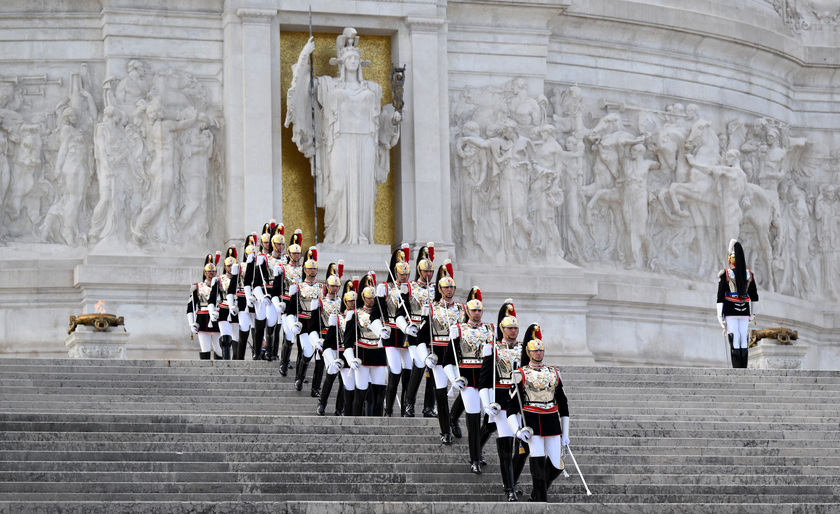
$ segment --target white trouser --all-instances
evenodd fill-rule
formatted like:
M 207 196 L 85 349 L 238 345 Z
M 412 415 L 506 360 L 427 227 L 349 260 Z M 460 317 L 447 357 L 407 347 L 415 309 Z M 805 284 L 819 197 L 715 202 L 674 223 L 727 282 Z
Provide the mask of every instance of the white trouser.
M 533 435 L 529 441 L 530 453 L 530 457 L 537 457 L 548 456 L 555 468 L 561 469 L 562 455 L 562 449 L 561 436 L 541 436 Z
M 736 349 L 740 348 L 747 349 L 749 344 L 749 316 L 726 316 L 725 319 L 728 333 L 734 334 L 733 341 L 733 347 Z
M 478 390 L 474 387 L 468 387 L 460 392 L 461 397 L 464 404 L 465 412 L 471 414 L 476 414 L 481 413 L 481 402 Z
M 214 351 L 217 355 L 222 356 L 222 350 L 219 341 L 220 334 L 213 332 L 199 332 L 198 336 L 201 352 L 205 352 Z
M 448 378 L 442 366 L 439 364 L 432 369 L 435 381 L 435 386 L 437 389 L 446 388 L 448 384 Z
M 240 330 L 244 332 L 248 332 L 253 325 L 253 320 L 254 314 L 246 311 L 240 311 L 238 315 Z
M 409 347 L 409 352 L 415 366 L 419 368 L 424 368 L 426 367 L 424 362 L 429 353 L 427 345 L 424 343 L 417 344 L 419 345 Z
M 333 375 L 339 372 L 340 370 L 336 371 L 335 373 L 331 373 L 330 370 L 337 357 L 336 351 L 330 348 L 328 348 L 323 350 L 322 355 L 324 362 L 325 369 L 328 374 Z
M 412 358 L 410 355 L 408 348 L 385 347 L 388 366 L 390 373 L 395 374 L 401 374 L 403 369 L 411 369 L 412 363 Z
M 514 437 L 514 433 L 509 424 L 505 421 L 507 418 L 507 414 L 506 410 L 501 410 L 497 416 L 492 418 L 488 418 L 489 422 L 495 423 L 498 432 L 497 437 Z
M 340 372 L 343 384 L 346 391 L 351 391 L 355 390 L 355 371 L 350 368 L 342 368 Z
M 220 332 L 221 335 L 232 336 L 233 333 L 231 323 L 227 321 L 218 321 Z
M 370 366 L 362 365 L 356 372 L 356 386 L 360 389 L 368 389 L 369 384 L 380 385 L 386 385 L 387 377 L 386 366 Z
M 256 302 L 255 306 L 256 314 L 256 318 L 260 320 L 265 319 L 267 327 L 272 327 L 276 325 L 278 318 L 278 313 L 268 297 L 264 297 L 261 301 Z

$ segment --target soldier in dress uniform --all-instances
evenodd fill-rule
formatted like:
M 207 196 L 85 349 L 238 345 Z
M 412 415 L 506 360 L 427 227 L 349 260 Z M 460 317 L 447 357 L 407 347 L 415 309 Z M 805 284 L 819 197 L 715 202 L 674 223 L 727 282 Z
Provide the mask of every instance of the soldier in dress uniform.
M 253 307 L 253 301 L 249 293 L 246 296 L 245 269 L 248 266 L 243 267 L 243 265 L 237 262 L 231 266 L 231 273 L 232 279 L 228 286 L 227 293 L 235 295 L 235 302 L 237 306 L 238 313 L 239 337 L 236 351 L 234 353 L 234 359 L 239 360 L 244 360 L 249 336 L 255 320 L 255 311 Z M 253 258 L 256 251 L 256 237 L 250 234 L 246 239 L 244 244 L 243 251 L 246 261 Z M 250 292 L 250 285 L 248 289 Z
M 288 258 L 285 252 L 286 248 L 284 235 L 285 231 L 284 225 L 281 223 L 275 226 L 271 238 L 271 253 L 266 256 L 268 267 L 273 271 L 273 282 L 271 290 L 271 301 L 274 306 L 278 316 L 278 326 L 274 331 L 270 341 L 267 341 L 267 356 L 268 360 L 273 361 L 279 360 L 279 351 L 281 338 L 283 337 L 282 325 L 280 322 L 283 318 L 286 303 L 284 299 L 285 291 L 285 269 L 283 266 L 288 262 Z
M 491 435 L 494 430 L 498 431 L 496 442 L 504 490 L 508 501 L 518 501 L 515 486 L 518 477 L 514 471 L 513 459 L 516 448 L 514 434 L 507 423 L 507 412 L 514 370 L 519 369 L 522 350 L 522 345 L 518 340 L 519 326 L 512 300 L 508 298 L 499 310 L 498 321 L 497 338 L 492 354 L 484 358 L 479 379 L 479 393 L 484 411 L 488 417 L 488 428 L 482 432 L 482 437 Z
M 390 337 L 390 329 L 382 325 L 380 308 L 376 300 L 376 283 L 374 274 L 369 273 L 362 278 L 359 287 L 362 291 L 358 296 L 355 310 L 347 315 L 344 339 L 345 355 L 355 373 L 355 387 L 353 404 L 353 415 L 358 416 L 362 415 L 369 386 L 378 386 L 372 388 L 373 416 L 381 416 L 383 408 L 387 361 L 382 340 Z
M 297 341 L 297 351 L 295 389 L 301 391 L 304 383 L 307 369 L 310 362 L 316 351 L 322 349 L 321 328 L 321 319 L 322 299 L 325 295 L 325 286 L 317 281 L 318 266 L 317 261 L 317 251 L 316 247 L 309 247 L 303 264 L 305 279 L 291 286 L 289 292 L 290 298 L 288 311 L 285 320 L 287 337 L 295 337 Z M 320 383 L 316 386 L 320 390 Z
M 223 354 L 223 359 L 228 360 L 232 359 L 231 350 L 234 345 L 233 335 L 238 328 L 238 307 L 235 302 L 235 293 L 228 292 L 232 283 L 235 286 L 237 278 L 232 275 L 232 267 L 236 262 L 236 247 L 228 247 L 224 260 L 222 260 L 223 272 L 219 277 L 220 285 L 220 298 L 218 306 L 218 315 L 220 334 L 220 344 Z
M 740 243 L 733 238 L 729 243 L 728 268 L 718 272 L 719 281 L 717 296 L 717 313 L 718 319 L 729 341 L 733 368 L 748 368 L 749 331 L 749 322 L 754 321 L 756 303 L 759 299 L 753 273 L 746 265 L 743 249 Z
M 325 412 L 330 393 L 338 373 L 344 366 L 344 362 L 340 357 L 339 349 L 343 334 L 344 319 L 341 313 L 343 303 L 340 280 L 343 273 L 343 261 L 338 261 L 338 264 L 332 263 L 328 266 L 326 280 L 327 293 L 323 300 L 323 307 L 321 311 L 322 337 L 324 341 L 321 354 L 323 366 L 327 373 L 320 391 L 317 414 L 323 416 Z
M 435 286 L 432 278 L 434 274 L 434 244 L 430 242 L 419 250 L 415 266 L 416 274 L 414 282 L 410 283 L 408 292 L 403 295 L 404 304 L 408 311 L 407 320 L 413 325 L 418 327 L 418 331 L 423 330 L 428 330 L 428 325 L 424 325 L 424 316 L 428 316 L 429 309 L 435 295 Z M 409 376 L 408 385 L 403 400 L 405 407 L 405 416 L 410 417 L 415 417 L 415 403 L 418 390 L 427 368 L 424 358 L 429 354 L 428 345 L 415 335 L 408 334 L 406 338 L 409 345 L 408 349 L 413 366 Z M 431 377 L 427 380 L 432 381 Z
M 303 237 L 301 229 L 297 229 L 293 234 L 288 249 L 287 263 L 283 264 L 284 292 L 281 297 L 281 302 L 285 303 L 286 307 L 285 332 L 280 358 L 280 374 L 285 377 L 287 375 L 292 348 L 297 339 L 288 323 L 288 316 L 295 313 L 295 304 L 290 301 L 292 288 L 297 288 L 297 284 L 303 280 L 303 268 L 301 258 Z
M 569 411 L 567 399 L 564 392 L 559 368 L 543 364 L 545 346 L 541 338 L 541 331 L 537 330 L 534 338 L 525 342 L 522 357 L 522 366 L 514 372 L 514 385 L 511 394 L 515 396 L 508 404 L 508 424 L 519 439 L 528 443 L 531 451 L 530 466 L 533 486 L 529 501 L 547 502 L 547 491 L 553 481 L 563 473 L 563 446 L 569 445 Z
M 207 254 L 203 270 L 203 281 L 193 284 L 190 297 L 187 306 L 187 318 L 191 331 L 198 336 L 200 348 L 200 359 L 209 361 L 212 352 L 217 360 L 222 358 L 222 350 L 219 344 L 219 329 L 217 321 L 218 315 L 216 308 L 216 302 L 219 297 L 219 282 L 216 276 L 216 268 L 213 255 Z
M 273 271 L 268 267 L 267 258 L 270 253 L 271 224 L 267 222 L 263 227 L 263 232 L 259 238 L 259 245 L 255 254 L 248 255 L 245 277 L 245 289 L 246 295 L 251 297 L 255 313 L 255 329 L 253 345 L 253 360 L 265 359 L 267 355 L 267 346 L 264 341 L 271 341 L 278 318 L 278 314 L 271 301 L 270 290 L 273 280 Z
M 383 297 L 385 301 L 381 302 L 384 325 L 391 329 L 391 337 L 384 341 L 389 372 L 385 397 L 385 416 L 390 417 L 393 413 L 393 408 L 400 383 L 403 382 L 403 397 L 401 401 L 401 414 L 405 415 L 405 405 L 404 400 L 408 379 L 411 372 L 412 360 L 409 350 L 408 336 L 416 336 L 418 332 L 418 326 L 410 322 L 404 296 L 408 296 L 410 289 L 409 283 L 410 269 L 408 261 L 410 254 L 408 244 L 404 244 L 393 252 L 389 269 L 388 281 L 381 284 L 377 287 L 379 296 Z
M 438 269 L 435 299 L 431 306 L 429 314 L 425 320 L 429 329 L 424 328 L 418 332 L 419 341 L 429 345 L 429 353 L 425 355 L 420 354 L 424 361 L 433 371 L 436 386 L 435 395 L 437 406 L 441 443 L 448 445 L 452 444 L 452 436 L 450 424 L 447 391 L 448 378 L 443 368 L 446 351 L 451 346 L 450 335 L 450 327 L 466 319 L 466 309 L 464 305 L 454 301 L 456 286 L 453 276 L 454 271 L 451 262 L 447 259 L 443 265 Z
M 476 287 L 471 290 L 471 294 L 466 303 L 467 320 L 450 326 L 449 338 L 452 342 L 444 356 L 444 371 L 452 384 L 453 389 L 460 391 L 466 414 L 471 471 L 481 475 L 481 423 L 482 413 L 479 391 L 479 376 L 484 358 L 492 355 L 495 341 L 495 328 L 492 324 L 482 322 L 483 308 L 481 291 Z
M 337 321 L 339 330 L 337 336 L 338 352 L 344 363 L 340 371 L 342 382 L 342 388 L 344 392 L 344 403 L 340 410 L 343 416 L 354 416 L 355 404 L 355 389 L 356 385 L 355 372 L 361 364 L 361 360 L 356 357 L 357 353 L 354 337 L 347 338 L 347 322 L 351 319 L 356 308 L 360 280 L 358 276 L 353 276 L 351 280 L 345 281 L 342 287 L 342 309 L 340 315 L 341 321 Z M 345 341 L 351 341 L 351 346 L 345 346 Z

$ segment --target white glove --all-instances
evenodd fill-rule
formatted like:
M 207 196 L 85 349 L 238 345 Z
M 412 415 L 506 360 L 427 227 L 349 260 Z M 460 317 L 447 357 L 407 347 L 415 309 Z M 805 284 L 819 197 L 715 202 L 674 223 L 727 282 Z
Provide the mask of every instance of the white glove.
M 452 385 L 453 388 L 459 391 L 461 391 L 465 390 L 468 385 L 467 379 L 461 376 L 458 376 Z
M 246 303 L 249 308 L 251 308 L 254 306 L 253 301 L 252 294 L 252 290 L 251 286 L 245 286 L 245 291 Z
M 451 325 L 449 329 L 449 336 L 450 340 L 454 340 L 458 338 L 460 335 L 460 331 L 458 325 Z
M 492 403 L 485 407 L 485 413 L 489 418 L 492 422 L 500 412 L 500 405 L 497 403 Z
M 561 446 L 565 446 L 569 444 L 569 440 L 568 436 L 569 432 L 569 417 L 564 415 L 561 419 L 561 433 L 562 431 Z
M 238 263 L 231 265 L 231 275 L 236 276 L 238 276 L 240 272 L 240 266 Z
M 261 255 L 258 255 L 257 260 L 256 262 L 257 266 L 262 266 L 265 262 L 265 257 L 263 254 L 259 254 Z
M 289 289 L 289 296 L 292 296 L 298 293 L 298 288 L 297 284 L 292 284 Z
M 563 446 L 567 446 L 570 442 L 568 437 L 564 434 L 562 434 L 561 439 L 561 445 Z
M 334 361 L 328 368 L 327 370 L 328 374 L 333 375 L 339 372 L 342 367 L 341 362 L 337 361 Z
M 275 308 L 275 309 L 279 315 L 283 312 L 283 307 L 278 297 L 274 296 L 273 298 L 272 296 L 271 302 Z
M 380 339 L 382 340 L 386 340 L 390 339 L 391 335 L 391 331 L 390 327 L 383 327 L 380 333 Z
M 238 303 L 239 302 L 235 301 L 234 302 L 230 304 L 229 309 L 231 316 L 235 316 L 234 317 L 238 316 L 239 311 L 238 308 Z M 233 322 L 237 322 L 235 319 Z
M 323 351 L 323 345 L 324 339 L 322 338 L 318 338 L 314 339 L 310 339 L 315 349 L 319 351 Z
M 527 443 L 533 435 L 533 430 L 529 427 L 526 426 L 517 430 L 515 434 L 517 438 Z
M 337 313 L 332 313 L 329 317 L 328 321 L 328 325 L 331 326 L 336 326 L 338 317 Z
M 350 368 L 354 370 L 358 370 L 361 366 L 361 361 L 358 359 L 353 359 L 350 363 Z
M 349 322 L 352 320 L 353 316 L 353 311 L 347 311 L 345 315 L 345 322 Z
M 253 252 L 249 254 L 246 259 L 246 263 L 250 263 L 253 262 L 255 256 L 254 252 Z
M 421 309 L 421 316 L 429 316 L 430 314 L 430 308 L 428 304 L 424 304 Z
M 387 286 L 383 283 L 382 283 L 377 286 L 376 293 L 377 297 L 382 297 L 386 296 L 387 292 Z
M 218 321 L 218 312 L 213 304 L 209 304 L 208 307 L 209 316 L 211 321 L 214 322 Z
M 436 366 L 438 362 L 438 358 L 436 354 L 432 353 L 430 353 L 424 360 L 424 365 L 429 368 L 431 369 L 435 367 Z
M 310 311 L 314 311 L 318 309 L 320 305 L 320 300 L 318 299 L 313 299 L 310 304 Z
M 724 330 L 725 332 L 726 328 L 726 324 L 725 319 L 723 315 L 723 304 L 721 303 L 717 303 L 717 318 L 721 326 Z
M 199 330 L 199 325 L 196 323 L 194 323 L 190 325 L 190 329 L 193 334 L 197 334 Z
M 295 322 L 292 328 L 292 332 L 294 335 L 298 335 L 301 333 L 302 329 L 302 323 L 300 322 Z
M 273 270 L 274 276 L 278 276 L 281 274 L 282 270 L 282 266 L 278 264 L 279 265 L 275 265 Z
M 751 314 L 749 317 L 749 323 L 754 323 L 756 318 L 756 316 L 755 314 Z
M 408 335 L 413 337 L 417 337 L 418 333 L 419 330 L 417 326 L 413 324 L 412 324 L 407 327 L 405 333 Z

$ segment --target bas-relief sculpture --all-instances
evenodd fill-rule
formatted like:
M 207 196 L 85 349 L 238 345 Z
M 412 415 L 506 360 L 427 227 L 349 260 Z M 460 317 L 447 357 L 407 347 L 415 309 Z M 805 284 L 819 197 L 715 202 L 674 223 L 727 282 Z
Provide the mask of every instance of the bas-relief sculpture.
M 207 241 L 222 197 L 222 152 L 217 138 L 222 120 L 198 77 L 182 71 L 164 68 L 155 72 L 142 60 L 130 60 L 124 77 L 108 77 L 100 89 L 93 87 L 86 64 L 79 73 L 71 73 L 68 90 L 62 91 L 63 81 L 46 79 L 60 71 L 50 70 L 39 83 L 41 99 L 29 100 L 24 80 L 33 77 L 0 77 L 0 244 L 41 243 L 87 247 L 130 244 L 139 249 L 200 245 Z M 55 107 L 47 106 L 52 97 Z M 94 97 L 101 91 L 100 101 Z
M 466 256 L 480 262 L 534 264 L 556 262 L 560 257 L 587 268 L 594 265 L 665 273 L 705 281 L 721 266 L 720 255 L 728 240 L 735 237 L 744 243 L 761 288 L 811 300 L 839 299 L 840 285 L 821 278 L 840 274 L 840 189 L 835 185 L 839 152 L 828 154 L 808 137 L 793 133 L 785 122 L 767 118 L 749 119 L 726 113 L 707 119 L 696 105 L 671 104 L 659 109 L 630 106 L 617 101 L 587 99 L 579 87 L 552 88 L 547 95 L 530 93 L 523 99 L 524 81 L 515 78 L 501 88 L 466 88 L 453 94 L 451 109 L 453 208 L 454 231 Z
M 389 170 L 389 150 L 398 142 L 401 114 L 390 104 L 380 108 L 382 93 L 381 85 L 362 78 L 362 68 L 371 64 L 361 59 L 358 33 L 352 28 L 346 28 L 336 41 L 336 58 L 330 60 L 330 64 L 338 66 L 338 77 L 322 76 L 316 77 L 310 82 L 308 59 L 314 49 L 314 43 L 310 37 L 293 68 L 292 84 L 287 93 L 287 112 L 285 127 L 293 125 L 293 140 L 301 153 L 312 161 L 317 191 L 317 206 L 324 208 L 324 241 L 329 243 L 374 244 L 374 220 L 373 216 L 377 185 L 386 181 Z M 312 119 L 313 108 L 315 112 L 314 127 Z

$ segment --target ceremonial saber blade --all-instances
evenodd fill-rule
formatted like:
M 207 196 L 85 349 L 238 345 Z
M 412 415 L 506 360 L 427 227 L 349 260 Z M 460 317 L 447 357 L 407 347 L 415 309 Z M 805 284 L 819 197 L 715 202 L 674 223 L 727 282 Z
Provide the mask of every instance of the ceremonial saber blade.
M 592 494 L 587 485 L 578 465 L 574 456 L 568 444 L 567 443 L 566 448 L 575 466 L 585 488 L 588 496 Z

